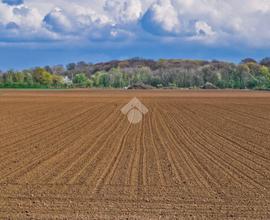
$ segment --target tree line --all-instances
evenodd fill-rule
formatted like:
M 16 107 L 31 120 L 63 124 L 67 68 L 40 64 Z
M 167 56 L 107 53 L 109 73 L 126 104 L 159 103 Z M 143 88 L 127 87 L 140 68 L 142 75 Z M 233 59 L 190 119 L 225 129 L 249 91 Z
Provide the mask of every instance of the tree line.
M 251 58 L 247 58 L 241 61 L 241 63 L 237 64 L 213 60 L 213 61 L 169 59 L 164 59 L 156 61 L 137 58 L 132 59 L 120 61 L 114 61 L 103 63 L 94 64 L 82 62 L 76 63 L 71 63 L 65 66 L 61 65 L 40 67 L 18 71 L 8 70 L 10 71 L 0 72 L 0 87 L 3 88 L 93 88 L 123 88 L 136 83 L 141 83 L 158 88 L 199 88 L 207 83 L 211 83 L 217 87 L 222 89 L 226 88 L 241 89 L 270 89 L 270 58 L 265 58 L 258 62 Z

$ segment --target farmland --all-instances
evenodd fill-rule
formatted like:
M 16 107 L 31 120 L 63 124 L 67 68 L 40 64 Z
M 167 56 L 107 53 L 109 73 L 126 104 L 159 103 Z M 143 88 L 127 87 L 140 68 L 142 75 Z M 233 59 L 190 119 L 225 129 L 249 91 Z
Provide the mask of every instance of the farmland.
M 95 90 L 35 91 L 0 90 L 0 219 L 122 219 L 126 218 L 139 219 L 270 219 L 270 93 L 264 92 L 234 91 L 167 91 L 163 90 L 145 91 Z M 121 108 L 136 96 L 149 109 L 139 124 L 130 124 L 125 115 L 121 113 Z

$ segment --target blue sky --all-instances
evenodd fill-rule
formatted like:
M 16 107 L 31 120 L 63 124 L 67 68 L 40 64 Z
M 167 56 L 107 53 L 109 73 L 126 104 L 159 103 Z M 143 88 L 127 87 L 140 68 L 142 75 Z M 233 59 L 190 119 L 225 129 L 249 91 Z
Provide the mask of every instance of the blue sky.
M 140 0 L 24 0 L 0 0 L 0 69 L 19 69 L 37 66 L 64 64 L 83 60 L 87 62 L 97 62 L 115 59 L 124 59 L 134 57 L 141 57 L 157 59 L 163 58 L 219 59 L 237 62 L 246 57 L 252 57 L 259 59 L 270 55 L 270 1 L 266 0 Z

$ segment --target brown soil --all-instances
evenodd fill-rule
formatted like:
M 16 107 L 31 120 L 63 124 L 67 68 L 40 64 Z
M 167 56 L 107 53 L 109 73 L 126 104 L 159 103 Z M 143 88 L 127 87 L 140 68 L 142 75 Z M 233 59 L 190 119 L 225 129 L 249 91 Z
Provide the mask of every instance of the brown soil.
M 0 219 L 270 219 L 270 93 L 265 92 L 231 91 L 96 91 L 89 90 L 67 91 L 22 91 L 0 90 Z M 120 110 L 133 97 L 139 98 L 149 110 L 141 123 L 135 125 L 130 123 Z

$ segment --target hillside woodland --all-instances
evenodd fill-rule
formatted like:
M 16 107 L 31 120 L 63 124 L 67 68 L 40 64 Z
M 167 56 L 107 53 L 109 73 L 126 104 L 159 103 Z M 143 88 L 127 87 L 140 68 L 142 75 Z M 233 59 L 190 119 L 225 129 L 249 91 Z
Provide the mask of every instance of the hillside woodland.
M 93 64 L 84 62 L 72 63 L 65 66 L 61 65 L 40 67 L 33 68 L 20 71 L 9 70 L 0 72 L 0 87 L 3 88 L 92 88 L 125 88 L 131 85 L 141 83 L 156 88 L 205 88 L 205 85 L 213 84 L 213 87 L 221 89 L 229 88 L 234 89 L 270 89 L 270 58 L 265 58 L 258 62 L 250 57 L 243 60 L 238 64 L 214 60 L 212 61 L 194 60 L 172 59 L 149 60 L 140 58 L 134 58 L 129 60 L 113 61 Z

